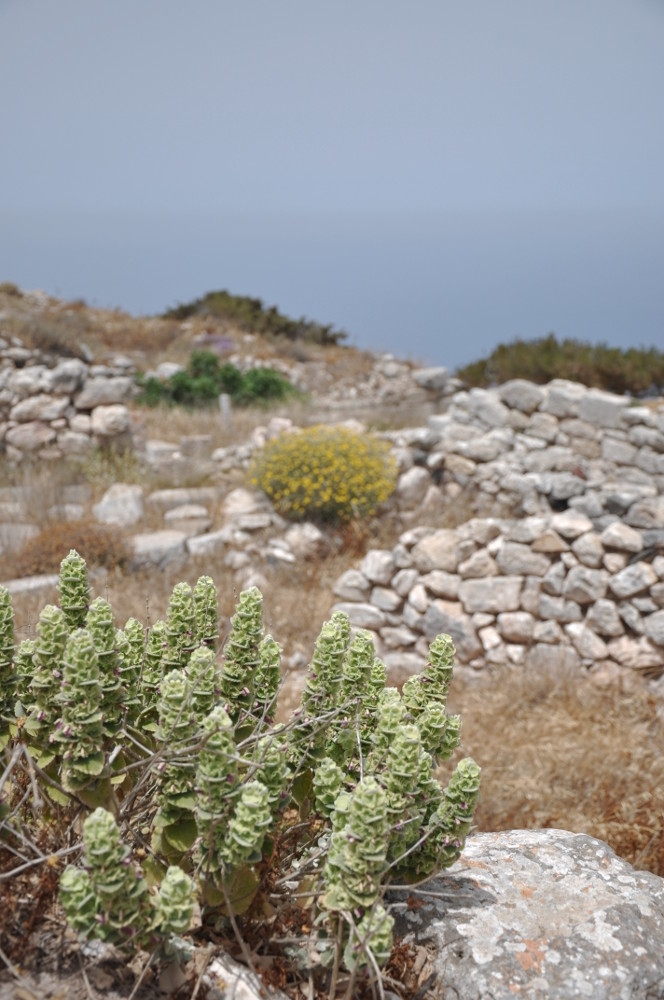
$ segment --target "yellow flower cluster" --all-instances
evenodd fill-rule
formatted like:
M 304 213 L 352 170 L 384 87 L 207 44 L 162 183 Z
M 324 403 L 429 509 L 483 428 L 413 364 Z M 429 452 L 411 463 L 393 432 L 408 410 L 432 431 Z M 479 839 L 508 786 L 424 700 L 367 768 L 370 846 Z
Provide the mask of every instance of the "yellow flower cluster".
M 396 465 L 388 444 L 372 436 L 336 426 L 317 426 L 284 434 L 266 444 L 256 456 L 250 471 L 251 483 L 264 491 L 281 513 L 295 520 L 310 518 L 330 522 L 347 522 L 356 517 L 369 516 L 393 493 L 396 482 Z

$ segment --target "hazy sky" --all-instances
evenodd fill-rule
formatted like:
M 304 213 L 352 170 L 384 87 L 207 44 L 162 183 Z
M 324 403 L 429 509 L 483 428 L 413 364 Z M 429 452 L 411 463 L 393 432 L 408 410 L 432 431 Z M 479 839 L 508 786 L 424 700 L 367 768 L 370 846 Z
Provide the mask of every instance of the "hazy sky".
M 259 296 L 292 312 L 351 326 L 356 342 L 395 348 L 396 329 L 414 314 L 423 342 L 403 346 L 430 355 L 437 336 L 480 343 L 480 324 L 491 344 L 509 334 L 506 319 L 490 330 L 490 321 L 513 309 L 512 334 L 540 336 L 556 326 L 555 301 L 567 316 L 591 307 L 632 261 L 633 274 L 625 288 L 625 318 L 647 299 L 638 339 L 664 347 L 664 100 L 664 0 L 245 0 L 0 0 L 0 279 L 136 311 L 151 311 L 218 287 Z M 575 258 L 578 277 L 596 271 L 607 241 L 622 241 L 627 226 L 631 250 L 613 261 L 587 300 L 558 274 Z M 548 292 L 532 312 L 521 312 L 520 296 L 534 298 L 522 280 L 540 254 L 544 270 L 533 284 Z M 459 286 L 465 283 L 469 317 L 483 296 L 488 310 L 464 331 Z M 455 244 L 469 268 L 446 290 Z M 615 330 L 601 327 L 608 339 L 636 337 L 624 319 Z M 579 335 L 573 323 L 559 335 Z M 454 314 L 454 336 L 444 324 Z M 615 302 L 605 313 L 617 317 Z

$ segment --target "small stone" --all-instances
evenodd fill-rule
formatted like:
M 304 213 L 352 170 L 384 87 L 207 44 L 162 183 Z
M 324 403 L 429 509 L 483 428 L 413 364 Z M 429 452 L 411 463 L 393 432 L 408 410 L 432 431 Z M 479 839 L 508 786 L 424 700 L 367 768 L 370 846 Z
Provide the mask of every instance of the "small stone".
M 641 532 L 620 521 L 616 521 L 605 528 L 601 535 L 601 540 L 604 546 L 608 548 L 613 548 L 626 552 L 637 553 L 642 551 L 643 547 L 643 538 Z
M 622 622 L 615 605 L 612 601 L 606 599 L 602 599 L 595 602 L 590 608 L 586 617 L 586 624 L 601 636 L 618 637 L 624 633 L 624 628 Z
M 128 527 L 135 525 L 143 516 L 144 511 L 143 500 L 143 490 L 140 486 L 122 483 L 116 483 L 111 485 L 102 498 L 92 509 L 94 517 L 102 523 Z
M 579 561 L 583 565 L 593 568 L 598 568 L 602 565 L 604 554 L 604 547 L 602 543 L 602 538 L 598 533 L 590 531 L 580 536 L 572 543 L 572 551 Z
M 612 592 L 620 599 L 632 597 L 646 590 L 657 581 L 658 577 L 651 565 L 643 561 L 629 565 L 609 579 L 609 585 Z
M 535 620 L 532 614 L 522 611 L 520 612 L 506 612 L 498 614 L 497 619 L 497 624 L 501 637 L 508 642 L 515 643 L 529 643 L 533 637 Z
M 546 529 L 538 538 L 533 541 L 531 547 L 534 552 L 543 553 L 549 555 L 554 555 L 568 550 L 569 546 L 554 529 Z
M 388 550 L 370 550 L 363 559 L 360 567 L 360 571 L 370 582 L 381 585 L 386 585 L 390 583 L 396 568 L 394 556 L 392 552 Z
M 491 556 L 486 549 L 480 549 L 472 554 L 469 558 L 458 564 L 458 572 L 459 576 L 465 579 L 498 575 L 498 566 L 495 560 Z
M 582 605 L 593 603 L 605 596 L 609 580 L 609 574 L 603 569 L 594 569 L 584 566 L 577 566 L 570 569 L 563 586 L 563 596 Z
M 588 517 L 580 512 L 573 509 L 554 514 L 552 518 L 552 526 L 555 531 L 565 539 L 574 539 L 587 532 L 593 530 L 593 524 Z
M 334 605 L 332 611 L 339 611 L 348 615 L 351 625 L 355 628 L 367 629 L 377 631 L 387 624 L 386 618 L 384 612 L 370 604 L 366 603 L 339 603 Z
M 596 660 L 604 659 L 608 654 L 608 648 L 605 642 L 589 628 L 584 623 L 571 623 L 564 626 L 564 630 L 570 639 L 573 645 L 579 654 L 583 659 Z
M 370 599 L 371 603 L 381 610 L 388 612 L 394 612 L 399 610 L 403 602 L 403 598 L 398 595 L 393 589 L 377 586 L 372 589 Z
M 465 611 L 470 614 L 477 612 L 486 612 L 495 614 L 506 611 L 515 611 L 519 609 L 519 598 L 523 583 L 523 576 L 498 576 L 485 580 L 463 580 L 459 589 L 459 596 Z
M 664 609 L 649 615 L 643 619 L 643 624 L 644 632 L 646 636 L 659 646 L 664 646 Z
M 422 614 L 425 612 L 431 603 L 426 590 L 422 583 L 418 583 L 410 590 L 408 597 L 408 603 L 418 612 Z
M 367 578 L 360 571 L 353 569 L 349 569 L 335 582 L 333 589 L 333 593 L 338 597 L 345 601 L 357 601 L 361 602 L 367 599 L 370 588 L 370 584 Z

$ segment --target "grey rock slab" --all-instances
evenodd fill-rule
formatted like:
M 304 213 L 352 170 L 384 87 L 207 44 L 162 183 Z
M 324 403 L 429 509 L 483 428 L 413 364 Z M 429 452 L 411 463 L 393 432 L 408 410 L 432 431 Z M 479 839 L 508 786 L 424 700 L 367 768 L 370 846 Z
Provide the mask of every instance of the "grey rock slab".
M 25 398 L 12 407 L 9 415 L 10 419 L 22 423 L 37 420 L 48 421 L 55 420 L 63 416 L 69 405 L 69 401 L 67 397 L 36 394 Z
M 559 535 L 568 540 L 576 538 L 588 531 L 593 530 L 593 523 L 587 516 L 579 511 L 573 509 L 569 509 L 552 515 L 551 526 Z
M 615 521 L 603 530 L 601 537 L 602 544 L 608 548 L 613 548 L 623 551 L 635 553 L 640 552 L 643 548 L 643 537 L 640 531 L 620 521 Z
M 564 630 L 576 650 L 583 659 L 596 660 L 601 660 L 606 658 L 608 654 L 608 649 L 606 643 L 594 632 L 582 622 L 574 622 L 564 626 Z
M 554 379 L 544 387 L 546 398 L 540 406 L 542 412 L 552 414 L 560 418 L 579 416 L 580 403 L 582 398 L 588 393 L 588 388 L 579 383 L 564 379 Z
M 391 580 L 391 586 L 401 597 L 406 597 L 417 581 L 419 575 L 417 570 L 405 568 L 398 571 Z M 440 597 L 445 595 L 436 595 Z
M 593 603 L 605 597 L 610 578 L 608 572 L 603 569 L 593 569 L 586 566 L 580 565 L 571 567 L 564 582 L 562 592 L 564 597 L 581 605 Z
M 130 399 L 133 393 L 134 381 L 129 375 L 109 378 L 91 378 L 87 379 L 81 392 L 74 397 L 74 404 L 78 410 L 92 410 L 97 407 L 123 403 Z
M 658 580 L 657 575 L 650 564 L 642 561 L 627 566 L 614 576 L 610 577 L 609 584 L 611 591 L 620 599 L 629 598 L 646 590 Z
M 386 616 L 381 610 L 368 603 L 340 602 L 333 606 L 332 611 L 339 611 L 347 615 L 350 621 L 351 627 L 378 631 L 387 624 Z
M 427 640 L 432 641 L 437 635 L 444 633 L 451 636 L 456 648 L 458 658 L 466 663 L 481 653 L 482 648 L 469 617 L 465 614 L 458 603 L 437 599 L 431 603 L 423 617 L 422 624 L 422 629 Z
M 571 547 L 572 551 L 580 563 L 592 568 L 598 568 L 602 566 L 603 558 L 605 553 L 602 538 L 597 532 L 587 532 L 574 540 Z
M 396 569 L 395 559 L 392 551 L 375 549 L 368 551 L 361 563 L 360 568 L 361 573 L 372 583 L 380 585 L 388 585 L 391 581 Z
M 564 541 L 558 533 L 551 528 L 542 532 L 532 543 L 531 549 L 535 552 L 543 553 L 547 555 L 556 555 L 569 549 L 568 543 Z
M 406 648 L 415 644 L 419 636 L 404 624 L 400 626 L 386 626 L 380 629 L 380 637 L 384 647 L 387 649 L 393 649 Z
M 409 675 L 421 673 L 426 664 L 426 657 L 414 652 L 404 651 L 400 652 L 389 652 L 384 654 L 382 658 L 387 668 L 388 674 L 393 674 L 400 675 L 405 674 Z
M 643 619 L 643 626 L 645 635 L 654 642 L 657 646 L 664 646 L 664 609 L 649 615 Z
M 544 400 L 546 395 L 544 390 L 538 386 L 524 379 L 512 379 L 502 384 L 498 389 L 498 395 L 502 402 L 511 408 L 516 409 L 524 413 L 530 413 L 537 409 Z
M 400 505 L 411 508 L 416 506 L 423 501 L 431 484 L 431 475 L 426 469 L 416 465 L 400 475 L 395 490 L 395 498 Z
M 143 496 L 143 488 L 137 485 L 122 483 L 115 483 L 110 486 L 99 502 L 93 506 L 92 511 L 97 521 L 107 524 L 112 524 L 125 527 L 131 527 L 140 521 L 144 513 Z
M 538 642 L 528 651 L 527 662 L 529 667 L 543 672 L 548 671 L 570 671 L 578 669 L 581 663 L 578 653 L 572 646 L 561 644 L 553 644 L 546 642 Z
M 217 491 L 211 487 L 187 488 L 182 487 L 163 489 L 152 492 L 147 498 L 146 502 L 149 506 L 153 506 L 164 512 L 170 509 L 189 504 L 199 504 L 206 505 L 214 503 L 217 497 Z
M 196 504 L 185 504 L 167 511 L 164 516 L 165 525 L 170 529 L 184 532 L 189 537 L 200 534 L 208 530 L 212 524 L 212 520 L 209 515 L 206 507 Z
M 463 579 L 478 578 L 482 578 L 488 576 L 495 576 L 499 574 L 498 564 L 486 549 L 479 549 L 458 565 L 458 575 Z
M 403 603 L 403 598 L 390 588 L 375 586 L 371 592 L 370 599 L 371 604 L 383 611 L 388 612 L 395 612 L 399 610 Z
M 523 612 L 504 612 L 497 615 L 497 627 L 503 639 L 509 642 L 520 643 L 527 643 L 532 640 L 534 632 L 535 619 L 531 613 Z
M 132 567 L 138 567 L 148 565 L 162 567 L 168 564 L 179 562 L 185 558 L 187 537 L 183 532 L 166 530 L 144 533 L 133 536 L 131 540 L 133 550 Z
M 25 595 L 36 596 L 45 598 L 51 595 L 54 589 L 57 589 L 59 582 L 59 576 L 56 574 L 43 574 L 4 581 L 4 585 L 12 596 Z
M 455 574 L 459 560 L 459 540 L 455 531 L 450 529 L 441 529 L 422 539 L 413 547 L 412 556 L 415 567 L 423 574 L 435 570 L 441 570 Z
M 421 582 L 432 595 L 449 600 L 455 600 L 458 598 L 459 586 L 462 578 L 458 575 L 445 572 L 441 570 L 434 570 L 421 577 Z
M 459 597 L 465 611 L 469 614 L 477 612 L 484 612 L 496 614 L 506 611 L 515 611 L 519 609 L 519 599 L 524 580 L 522 576 L 496 576 L 487 580 L 481 579 L 463 580 L 459 588 Z
M 6 432 L 5 439 L 6 443 L 21 451 L 36 451 L 50 444 L 55 441 L 57 432 L 48 424 L 38 421 L 33 421 L 17 425 Z
M 94 435 L 103 438 L 110 438 L 126 434 L 131 431 L 131 418 L 127 407 L 119 403 L 106 405 L 106 404 L 96 406 L 92 411 L 91 420 L 91 430 Z
M 585 620 L 587 625 L 600 635 L 604 637 L 617 637 L 624 634 L 624 626 L 614 603 L 607 599 L 600 599 L 593 604 L 589 609 Z
M 632 465 L 637 455 L 637 448 L 630 443 L 605 436 L 601 443 L 601 456 L 605 461 L 612 462 L 619 465 Z
M 420 388 L 426 389 L 432 391 L 440 391 L 444 389 L 449 379 L 449 374 L 448 369 L 442 366 L 430 367 L 415 369 L 411 372 L 411 377 Z
M 409 906 L 409 893 L 390 893 L 399 935 L 411 935 L 415 943 L 433 948 L 433 987 L 436 997 L 460 1000 L 513 1000 L 515 995 L 540 1000 L 655 1000 L 664 990 L 664 880 L 653 874 L 637 871 L 602 842 L 588 836 L 558 829 L 479 834 L 469 837 L 460 859 L 442 875 L 413 891 L 418 907 Z
M 621 665 L 637 671 L 643 670 L 658 675 L 664 672 L 664 652 L 661 648 L 656 646 L 645 636 L 635 638 L 628 636 L 623 636 L 608 642 L 608 648 L 611 658 Z
M 604 428 L 619 428 L 622 424 L 623 413 L 629 406 L 632 400 L 628 397 L 616 395 L 599 389 L 591 388 L 581 398 L 579 404 L 579 417 L 592 425 Z
M 225 519 L 230 519 L 259 512 L 265 511 L 268 505 L 266 500 L 262 495 L 244 488 L 238 487 L 227 494 L 223 501 L 222 508 L 222 514 Z
M 189 538 L 186 544 L 187 551 L 191 556 L 200 557 L 209 557 L 220 553 L 228 546 L 242 546 L 249 540 L 249 536 L 232 525 L 227 525 L 213 532 Z
M 426 590 L 422 583 L 416 583 L 408 595 L 408 604 L 420 614 L 424 614 L 430 604 L 430 600 Z
M 44 372 L 41 381 L 45 391 L 60 395 L 70 395 L 78 391 L 82 386 L 88 370 L 87 365 L 81 360 L 77 358 L 62 359 L 54 368 Z
M 496 561 L 500 571 L 505 576 L 528 575 L 544 577 L 550 567 L 550 559 L 544 554 L 535 552 L 527 545 L 515 542 L 506 542 L 499 550 L 496 556 Z
M 290 526 L 287 530 L 284 537 L 292 552 L 300 559 L 311 559 L 319 553 L 324 544 L 324 536 L 320 529 L 310 521 Z

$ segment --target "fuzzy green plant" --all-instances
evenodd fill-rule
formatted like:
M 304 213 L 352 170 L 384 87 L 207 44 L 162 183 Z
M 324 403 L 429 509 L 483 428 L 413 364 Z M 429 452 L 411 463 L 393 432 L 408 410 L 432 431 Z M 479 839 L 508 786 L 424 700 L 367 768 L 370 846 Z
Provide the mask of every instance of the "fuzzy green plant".
M 307 674 L 300 707 L 285 724 L 273 721 L 280 680 L 280 646 L 263 629 L 262 595 L 256 587 L 241 593 L 224 650 L 217 651 L 217 593 L 209 577 L 201 577 L 193 589 L 183 582 L 174 588 L 166 620 L 145 629 L 135 618 L 117 629 L 109 603 L 99 598 L 84 603 L 71 586 L 69 611 L 48 605 L 39 616 L 36 638 L 14 648 L 11 603 L 0 591 L 0 659 L 6 656 L 7 696 L 19 718 L 9 725 L 7 739 L 23 743 L 38 767 L 23 780 L 43 782 L 52 801 L 92 810 L 83 826 L 83 865 L 68 867 L 61 878 L 61 900 L 71 925 L 82 937 L 100 938 L 124 949 L 155 948 L 164 958 L 189 925 L 194 896 L 198 897 L 204 927 L 222 927 L 225 920 L 259 921 L 282 902 L 310 909 L 311 947 L 305 966 L 318 954 L 321 967 L 344 965 L 354 975 L 387 962 L 393 934 L 388 893 L 390 883 L 414 883 L 442 871 L 461 855 L 479 793 L 479 768 L 471 759 L 460 760 L 445 788 L 437 781 L 436 768 L 459 746 L 460 719 L 445 710 L 453 669 L 454 647 L 448 635 L 433 640 L 424 670 L 406 683 L 402 693 L 391 687 L 369 631 L 352 632 L 348 617 L 338 611 L 321 628 Z M 35 821 L 34 806 L 19 787 L 2 801 L 2 821 L 6 823 L 10 801 L 22 803 L 11 828 Z M 85 570 L 75 553 L 69 553 L 63 579 L 87 580 Z M 131 859 L 139 847 L 145 860 L 145 879 Z
M 6 587 L 0 585 L 0 752 L 7 744 L 10 737 L 10 722 L 14 715 L 13 711 L 16 685 L 16 674 L 13 664 L 15 648 L 14 635 L 14 616 L 10 593 Z
M 83 837 L 85 848 L 84 869 L 68 866 L 60 879 L 60 900 L 71 927 L 86 939 L 100 939 L 120 946 L 136 948 L 152 944 L 188 929 L 194 909 L 194 884 L 190 877 L 178 867 L 173 866 L 168 869 L 156 898 L 150 896 L 146 881 L 131 863 L 130 850 L 124 842 L 112 814 L 98 807 L 84 822 Z
M 90 592 L 87 573 L 87 566 L 84 559 L 73 548 L 60 564 L 59 580 L 60 606 L 64 614 L 68 629 L 72 630 L 84 626 L 89 604 Z

